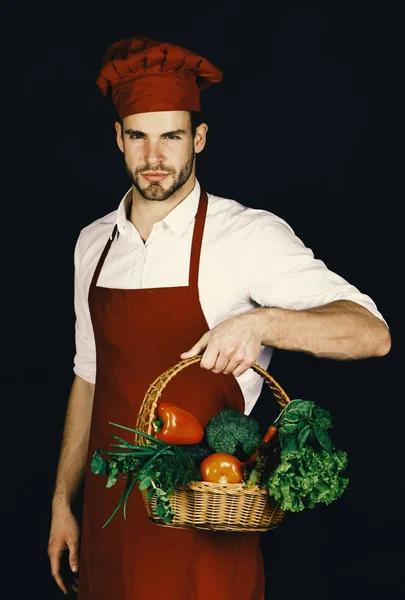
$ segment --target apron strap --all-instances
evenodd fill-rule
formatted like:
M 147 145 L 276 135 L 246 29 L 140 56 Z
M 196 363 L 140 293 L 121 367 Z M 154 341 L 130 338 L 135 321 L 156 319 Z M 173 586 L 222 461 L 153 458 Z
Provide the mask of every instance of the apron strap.
M 201 188 L 199 204 L 195 220 L 192 242 L 190 261 L 189 280 L 189 286 L 198 289 L 198 283 L 200 259 L 203 235 L 205 223 L 208 204 L 208 200 L 207 193 Z
M 90 291 L 95 287 L 96 287 L 99 276 L 107 255 L 110 249 L 113 240 L 114 240 L 117 230 L 117 225 L 115 225 L 111 234 L 107 242 L 99 260 L 96 268 L 94 272 L 90 287 Z

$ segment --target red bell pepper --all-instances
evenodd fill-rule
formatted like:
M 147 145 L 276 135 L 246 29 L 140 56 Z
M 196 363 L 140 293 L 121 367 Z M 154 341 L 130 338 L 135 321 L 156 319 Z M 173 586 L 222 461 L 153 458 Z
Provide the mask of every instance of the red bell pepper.
M 155 430 L 154 437 L 169 444 L 197 444 L 204 438 L 204 429 L 196 418 L 190 413 L 178 407 L 166 402 L 161 402 L 158 406 L 158 417 L 152 423 Z

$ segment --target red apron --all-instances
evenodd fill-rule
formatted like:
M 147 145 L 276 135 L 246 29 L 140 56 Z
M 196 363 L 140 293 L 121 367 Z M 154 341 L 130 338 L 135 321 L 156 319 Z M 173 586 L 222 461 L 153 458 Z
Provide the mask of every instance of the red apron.
M 207 205 L 207 194 L 202 190 L 195 221 L 190 260 L 189 286 L 131 289 L 104 288 L 96 285 L 100 272 L 117 230 L 116 225 L 96 267 L 89 291 L 89 304 L 96 342 L 97 371 L 85 485 L 81 550 L 79 600 L 264 600 L 264 573 L 259 533 L 217 532 L 173 528 L 158 526 L 149 520 L 138 484 L 133 488 L 127 504 L 127 520 L 120 510 L 103 530 L 102 527 L 121 497 L 125 484 L 125 480 L 118 480 L 112 488 L 106 488 L 106 477 L 92 474 L 90 468 L 91 457 L 95 448 L 109 449 L 112 438 L 107 435 L 113 433 L 132 441 L 130 436 L 109 425 L 109 421 L 134 427 L 143 398 L 151 382 L 180 360 L 180 354 L 194 345 L 209 328 L 200 305 L 198 289 L 199 262 Z M 197 362 L 185 369 L 169 382 L 163 394 L 165 400 L 192 412 L 205 428 L 209 419 L 223 409 L 232 408 L 244 412 L 244 398 L 234 375 L 215 374 L 201 368 Z

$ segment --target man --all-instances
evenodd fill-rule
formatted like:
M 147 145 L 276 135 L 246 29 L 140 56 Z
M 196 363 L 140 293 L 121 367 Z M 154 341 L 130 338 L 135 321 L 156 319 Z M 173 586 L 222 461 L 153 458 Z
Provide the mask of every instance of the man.
M 103 479 L 90 475 L 89 460 L 95 448 L 106 446 L 110 421 L 133 426 L 147 388 L 156 377 L 181 360 L 202 353 L 201 363 L 185 370 L 165 389 L 166 400 L 191 411 L 204 426 L 220 410 L 231 407 L 249 414 L 260 394 L 262 379 L 249 368 L 256 362 L 267 369 L 273 347 L 337 359 L 352 359 L 386 355 L 390 348 L 390 332 L 372 300 L 314 258 L 285 222 L 267 211 L 251 209 L 234 201 L 205 194 L 195 177 L 195 156 L 204 149 L 208 127 L 197 119 L 200 89 L 221 79 L 222 73 L 202 57 L 180 47 L 140 37 L 123 40 L 113 45 L 106 54 L 97 84 L 105 96 L 110 89 L 120 119 L 115 124 L 117 139 L 132 185 L 115 211 L 82 229 L 75 248 L 76 374 L 70 394 L 53 503 L 53 514 L 48 551 L 53 575 L 61 590 L 68 592 L 60 572 L 60 556 L 68 548 L 71 571 L 79 570 L 79 528 L 70 508 L 85 472 L 85 494 L 80 554 L 79 600 L 133 600 L 138 599 L 193 600 L 264 600 L 264 574 L 258 534 L 199 531 L 161 527 L 149 522 L 139 489 L 133 492 L 126 520 L 118 517 L 105 529 L 100 528 L 123 492 L 119 484 L 107 491 Z

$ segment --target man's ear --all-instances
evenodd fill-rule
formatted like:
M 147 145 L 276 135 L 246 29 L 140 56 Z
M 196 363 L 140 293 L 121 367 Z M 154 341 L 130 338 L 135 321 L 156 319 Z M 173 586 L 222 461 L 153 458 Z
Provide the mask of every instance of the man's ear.
M 114 125 L 115 125 L 116 135 L 116 141 L 118 146 L 122 153 L 123 152 L 124 152 L 123 138 L 122 131 L 121 123 L 117 121 L 116 121 Z
M 205 123 L 201 123 L 196 129 L 196 133 L 194 139 L 194 149 L 196 153 L 200 153 L 204 148 L 206 143 L 206 138 L 208 129 L 208 125 Z

